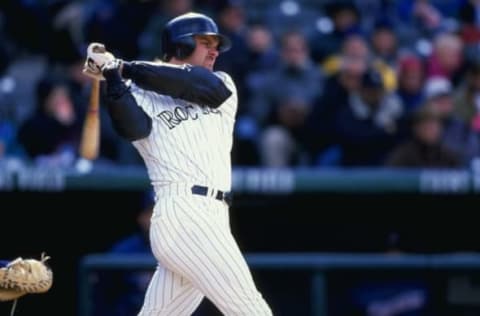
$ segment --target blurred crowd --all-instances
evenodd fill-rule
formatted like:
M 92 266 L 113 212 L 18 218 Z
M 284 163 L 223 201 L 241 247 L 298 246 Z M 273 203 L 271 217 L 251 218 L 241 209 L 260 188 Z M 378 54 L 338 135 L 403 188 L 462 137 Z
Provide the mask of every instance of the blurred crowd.
M 127 60 L 153 60 L 160 55 L 162 27 L 170 18 L 189 11 L 203 12 L 214 18 L 222 32 L 232 39 L 234 48 L 218 57 L 216 69 L 228 72 L 235 80 L 240 95 L 232 158 L 234 165 L 274 167 L 314 166 L 323 167 L 363 167 L 374 166 L 460 168 L 469 166 L 473 158 L 480 156 L 480 0 L 284 0 L 84 0 L 3 0 L 0 4 L 0 160 L 14 157 L 40 165 L 71 166 L 78 158 L 78 146 L 92 81 L 81 73 L 88 42 L 101 42 L 118 57 Z M 129 165 L 142 164 L 134 148 L 114 133 L 108 115 L 101 109 L 101 148 L 99 163 Z

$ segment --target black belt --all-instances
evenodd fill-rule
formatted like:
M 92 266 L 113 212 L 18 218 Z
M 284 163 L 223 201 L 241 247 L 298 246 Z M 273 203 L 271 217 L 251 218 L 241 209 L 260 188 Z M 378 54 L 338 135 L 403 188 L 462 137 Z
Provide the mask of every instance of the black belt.
M 232 202 L 232 197 L 231 192 L 225 192 L 220 190 L 216 190 L 216 192 L 215 196 L 211 196 L 218 200 L 223 201 L 224 201 L 230 206 Z M 208 196 L 209 188 L 205 186 L 195 185 L 193 185 L 191 189 L 192 193 L 197 195 Z

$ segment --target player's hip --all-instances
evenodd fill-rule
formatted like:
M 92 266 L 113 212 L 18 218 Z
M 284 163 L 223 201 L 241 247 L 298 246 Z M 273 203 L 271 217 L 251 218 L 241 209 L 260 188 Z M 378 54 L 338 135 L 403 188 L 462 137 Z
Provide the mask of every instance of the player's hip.
M 173 183 L 165 185 L 153 185 L 156 197 L 156 199 L 166 199 L 174 197 L 195 198 L 199 196 L 206 198 L 212 199 L 218 202 L 223 202 L 228 205 L 231 205 L 232 195 L 228 185 L 210 185 L 190 183 Z
M 222 217 L 228 215 L 229 210 L 228 205 L 225 201 L 215 199 L 211 197 L 193 194 L 186 194 L 184 195 L 175 195 L 165 196 L 157 198 L 154 208 L 152 219 L 158 217 L 165 217 L 176 218 L 191 217 L 192 219 L 198 216 L 201 217 Z

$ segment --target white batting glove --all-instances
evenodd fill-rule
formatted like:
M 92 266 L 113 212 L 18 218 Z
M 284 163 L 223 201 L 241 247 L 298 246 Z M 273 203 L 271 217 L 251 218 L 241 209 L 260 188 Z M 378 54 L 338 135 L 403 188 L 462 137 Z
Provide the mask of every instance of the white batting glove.
M 93 42 L 88 45 L 87 52 L 87 57 L 83 69 L 83 73 L 88 76 L 94 79 L 101 80 L 105 80 L 102 74 L 102 69 L 105 64 L 114 60 L 115 58 L 113 54 L 107 51 L 104 44 L 95 42 Z
M 105 80 L 105 78 L 103 77 L 101 69 L 91 60 L 87 59 L 85 62 L 82 70 L 83 74 L 84 74 L 89 77 L 96 80 Z
M 115 59 L 114 55 L 106 50 L 104 44 L 93 42 L 94 43 L 90 43 L 87 49 L 87 60 L 89 64 L 92 63 L 98 67 L 100 69 L 108 62 L 109 62 Z

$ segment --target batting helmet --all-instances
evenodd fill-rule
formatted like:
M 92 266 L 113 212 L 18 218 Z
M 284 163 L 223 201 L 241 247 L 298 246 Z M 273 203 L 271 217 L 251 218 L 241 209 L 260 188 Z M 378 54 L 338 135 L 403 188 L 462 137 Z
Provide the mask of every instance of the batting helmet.
M 167 61 L 173 57 L 180 59 L 185 59 L 195 50 L 195 44 L 194 35 L 214 35 L 219 38 L 218 52 L 224 52 L 231 48 L 231 42 L 229 38 L 219 33 L 216 23 L 209 17 L 202 14 L 190 12 L 179 16 L 169 21 L 164 28 L 162 34 L 162 60 Z

